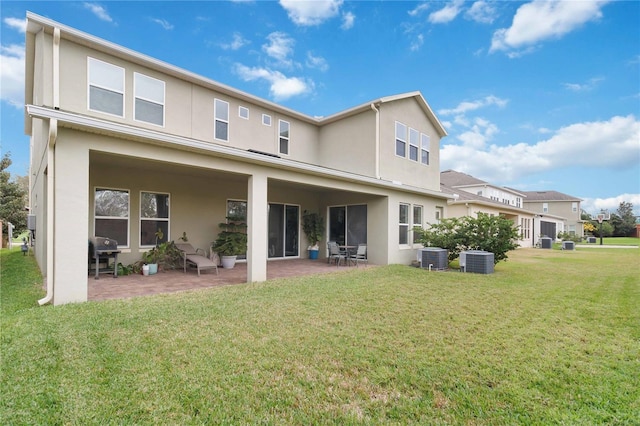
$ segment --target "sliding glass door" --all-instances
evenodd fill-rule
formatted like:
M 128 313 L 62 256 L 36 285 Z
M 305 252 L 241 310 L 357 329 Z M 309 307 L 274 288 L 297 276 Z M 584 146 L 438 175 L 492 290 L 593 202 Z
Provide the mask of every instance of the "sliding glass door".
M 351 245 L 356 246 L 361 243 L 367 243 L 367 205 L 349 205 L 347 206 L 337 206 L 329 208 L 329 241 L 335 241 L 341 245 Z
M 268 217 L 269 226 L 268 253 L 268 258 L 294 257 L 299 256 L 299 206 L 270 203 Z

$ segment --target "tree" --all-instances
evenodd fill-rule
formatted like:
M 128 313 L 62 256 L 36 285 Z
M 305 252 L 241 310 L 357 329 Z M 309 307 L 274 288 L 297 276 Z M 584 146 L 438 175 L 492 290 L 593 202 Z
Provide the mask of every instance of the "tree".
M 5 236 L 8 231 L 8 227 L 7 223 L 10 222 L 14 225 L 15 231 L 22 232 L 26 227 L 26 217 L 27 213 L 25 209 L 27 205 L 27 193 L 17 180 L 12 180 L 8 168 L 12 164 L 10 153 L 6 153 L 0 161 L 0 220 L 2 220 L 2 231 Z
M 621 202 L 617 211 L 617 214 L 611 214 L 611 223 L 614 228 L 613 236 L 627 236 L 631 235 L 635 227 L 636 218 L 633 212 L 633 204 L 628 202 Z M 615 221 L 613 220 L 615 215 Z
M 449 262 L 456 259 L 461 251 L 468 250 L 484 250 L 494 254 L 494 263 L 508 259 L 507 253 L 518 247 L 517 241 L 519 234 L 518 229 L 512 221 L 501 216 L 493 216 L 479 211 L 476 218 L 468 216 L 457 218 L 444 219 L 438 224 L 434 224 L 428 229 L 422 231 L 421 242 L 426 246 L 432 246 L 448 249 Z

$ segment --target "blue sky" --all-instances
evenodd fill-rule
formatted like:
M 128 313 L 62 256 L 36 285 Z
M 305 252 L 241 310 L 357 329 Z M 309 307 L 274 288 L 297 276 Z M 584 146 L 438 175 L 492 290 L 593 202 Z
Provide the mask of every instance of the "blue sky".
M 449 133 L 441 142 L 441 170 L 453 169 L 499 185 L 522 190 L 555 190 L 584 199 L 583 208 L 592 214 L 605 207 L 615 212 L 621 201 L 631 202 L 640 215 L 640 2 L 636 1 L 406 1 L 194 1 L 13 2 L 3 0 L 0 4 L 1 30 L 1 150 L 13 154 L 12 174 L 27 175 L 30 144 L 23 131 L 24 25 L 26 10 L 312 116 L 326 116 L 384 96 L 420 90 Z

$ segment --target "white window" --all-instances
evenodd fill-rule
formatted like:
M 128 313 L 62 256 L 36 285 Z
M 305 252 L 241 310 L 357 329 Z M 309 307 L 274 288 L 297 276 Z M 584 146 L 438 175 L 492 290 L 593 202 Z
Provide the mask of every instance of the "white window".
M 263 125 L 270 126 L 271 126 L 271 116 L 266 114 L 263 114 L 262 117 L 262 121 Z
M 115 115 L 120 117 L 124 117 L 124 95 L 125 75 L 124 68 L 120 67 L 92 58 L 88 58 L 88 109 L 94 111 Z
M 214 99 L 214 115 L 215 119 L 214 138 L 218 140 L 228 141 L 229 133 L 229 103 L 225 101 L 218 99 Z
M 139 73 L 134 73 L 134 91 L 135 95 L 134 108 L 134 114 L 135 120 L 162 126 L 164 125 L 165 84 L 165 82 Z
M 249 119 L 249 109 L 245 107 L 241 106 L 239 106 L 239 117 L 243 118 L 244 119 Z
M 430 158 L 430 138 L 429 136 L 425 134 L 421 134 L 421 160 L 422 164 L 429 165 Z
M 120 189 L 96 188 L 94 196 L 94 236 L 105 237 L 116 240 L 119 247 L 129 247 L 129 191 Z
M 572 212 L 574 212 L 574 213 L 578 211 L 578 203 L 576 202 L 572 202 Z
M 418 205 L 414 205 L 413 208 L 413 227 L 423 227 L 423 206 Z M 419 240 L 420 234 L 414 231 L 413 232 L 413 243 L 415 244 L 419 243 L 418 238 Z
M 288 155 L 290 147 L 289 145 L 290 141 L 290 123 L 283 120 L 279 120 L 279 153 L 281 154 Z
M 163 193 L 141 192 L 140 199 L 140 246 L 145 247 L 154 246 L 169 240 L 170 200 L 169 194 Z
M 548 213 L 548 203 L 543 203 L 543 207 L 542 208 L 544 213 Z
M 419 148 L 419 132 L 413 128 L 409 128 L 409 159 L 418 162 Z
M 410 206 L 409 204 L 399 203 L 399 244 L 404 245 L 408 244 L 409 228 L 409 222 L 410 218 L 409 214 Z
M 399 122 L 395 122 L 395 150 L 397 156 L 406 157 L 407 133 L 407 127 L 403 124 Z

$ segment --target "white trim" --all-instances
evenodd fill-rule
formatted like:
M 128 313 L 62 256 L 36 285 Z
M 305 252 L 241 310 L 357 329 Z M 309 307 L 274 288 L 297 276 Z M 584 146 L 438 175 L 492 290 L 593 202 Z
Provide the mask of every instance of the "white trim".
M 271 115 L 266 114 L 262 114 L 262 123 L 263 125 L 271 127 L 272 125 L 272 119 Z M 267 123 L 266 121 L 267 121 L 269 122 Z M 267 120 L 265 119 L 269 119 Z
M 118 244 L 118 248 L 125 248 L 129 249 L 131 246 L 131 237 L 130 233 L 131 227 L 131 190 L 126 188 L 117 188 L 98 185 L 94 186 L 92 195 L 93 199 L 93 236 L 96 236 L 96 191 L 99 189 L 104 190 L 115 191 L 119 191 L 126 192 L 128 196 L 127 215 L 126 219 L 127 221 L 127 244 L 125 245 Z M 120 217 L 108 216 L 100 216 L 101 219 L 112 219 L 123 220 L 124 218 Z
M 394 152 L 397 157 L 403 158 L 407 159 L 408 145 L 408 141 L 407 143 L 408 135 L 408 130 L 407 126 L 403 123 L 395 120 L 394 129 Z M 399 155 L 397 147 L 398 141 L 403 142 L 404 144 L 404 155 Z M 398 125 L 404 127 L 405 131 L 404 139 L 398 136 Z
M 238 116 L 243 119 L 248 120 L 249 120 L 250 116 L 250 112 L 248 107 L 240 106 L 238 108 Z M 243 111 L 246 111 L 246 116 L 243 116 Z
M 420 146 L 420 132 L 412 127 L 408 127 L 408 154 L 407 158 L 411 161 L 420 162 L 420 153 L 421 155 Z M 411 147 L 415 147 L 416 151 L 416 159 L 411 158 Z M 414 134 L 416 139 L 414 144 L 412 142 L 412 134 Z
M 214 98 L 214 139 L 226 142 L 229 142 L 230 136 L 230 125 L 229 121 L 230 117 L 230 107 L 229 102 L 218 98 Z M 226 124 L 227 126 L 226 139 L 219 138 L 216 133 L 216 122 L 219 121 Z M 226 113 L 227 119 L 218 118 L 218 103 L 222 104 L 226 104 Z
M 164 81 L 146 75 L 138 72 L 134 72 L 133 75 L 134 86 L 133 105 L 133 120 L 137 122 L 154 125 L 163 128 L 165 127 L 166 113 L 166 85 Z M 162 124 L 159 124 L 148 121 L 136 119 L 136 99 L 140 99 L 147 102 L 158 105 L 162 106 Z M 162 101 L 160 104 L 158 101 L 146 98 L 142 96 L 137 96 L 137 75 L 150 80 L 154 80 L 162 84 Z
M 400 237 L 400 226 L 407 226 L 407 232 L 406 234 L 407 242 L 405 243 L 400 242 L 400 238 L 398 241 L 398 245 L 402 248 L 411 247 L 413 244 L 411 240 L 410 230 L 411 222 L 411 217 L 412 213 L 411 208 L 411 203 L 399 202 L 398 205 L 398 237 Z M 401 218 L 400 209 L 403 205 L 407 207 L 407 222 L 401 222 Z
M 278 152 L 280 155 L 284 155 L 289 156 L 291 153 L 291 126 L 290 122 L 285 120 L 279 119 L 278 122 Z M 287 144 L 287 152 L 282 152 L 282 146 L 281 144 L 282 140 L 286 140 Z M 282 125 L 286 122 L 287 130 L 287 136 L 282 136 Z
M 138 207 L 138 217 L 139 227 L 138 231 L 139 248 L 153 248 L 156 244 L 146 245 L 142 245 L 142 220 L 151 221 L 167 221 L 167 231 L 166 240 L 170 242 L 171 228 L 171 194 L 167 192 L 155 191 L 143 190 L 139 190 Z M 168 218 L 142 218 L 142 193 L 165 195 L 169 198 L 167 200 L 169 204 L 168 209 Z
M 87 110 L 115 117 L 122 118 L 126 117 L 126 104 L 125 100 L 126 94 L 126 85 L 125 68 L 88 56 L 87 59 Z M 119 115 L 104 111 L 91 108 L 91 87 L 94 87 L 122 95 L 122 115 Z M 114 68 L 114 72 L 120 69 L 121 73 L 122 85 L 122 90 L 98 84 L 92 83 L 91 78 L 91 63 L 94 62 L 104 64 L 110 67 Z

